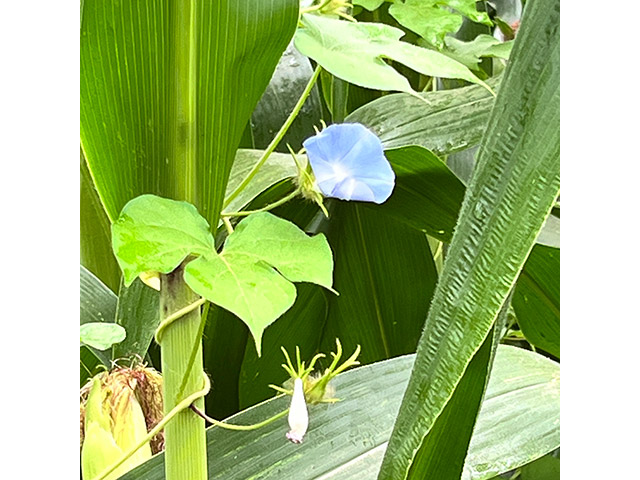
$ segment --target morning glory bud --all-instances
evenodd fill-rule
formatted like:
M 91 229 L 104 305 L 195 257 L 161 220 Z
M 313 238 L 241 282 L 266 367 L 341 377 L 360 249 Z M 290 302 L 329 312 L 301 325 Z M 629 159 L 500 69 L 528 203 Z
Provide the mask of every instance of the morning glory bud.
M 307 139 L 303 143 L 319 189 L 325 197 L 370 202 L 380 204 L 387 200 L 393 191 L 396 176 L 384 154 L 381 140 L 363 125 L 354 123 L 331 125 L 316 135 Z
M 303 381 L 299 378 L 294 379 L 294 390 L 288 416 L 288 422 L 291 430 L 285 435 L 292 443 L 301 443 L 307 430 L 309 421 L 308 414 L 303 387 Z

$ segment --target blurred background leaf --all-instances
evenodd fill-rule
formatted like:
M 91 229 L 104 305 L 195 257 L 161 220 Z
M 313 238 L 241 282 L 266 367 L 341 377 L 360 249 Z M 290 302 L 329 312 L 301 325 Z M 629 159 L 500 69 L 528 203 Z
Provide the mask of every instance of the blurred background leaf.
M 313 67 L 308 58 L 300 53 L 291 43 L 282 55 L 267 87 L 252 114 L 251 126 L 255 149 L 265 149 L 272 140 L 291 112 L 313 74 Z M 294 151 L 299 151 L 302 147 L 302 143 L 306 138 L 315 134 L 314 125 L 320 128 L 320 120 L 322 116 L 322 109 L 320 95 L 316 84 L 305 102 L 301 110 L 276 149 L 277 152 L 289 153 L 285 145 L 290 144 Z
M 559 358 L 560 354 L 560 249 L 538 244 L 536 244 L 531 252 L 518 280 L 512 302 L 520 329 L 529 343 Z

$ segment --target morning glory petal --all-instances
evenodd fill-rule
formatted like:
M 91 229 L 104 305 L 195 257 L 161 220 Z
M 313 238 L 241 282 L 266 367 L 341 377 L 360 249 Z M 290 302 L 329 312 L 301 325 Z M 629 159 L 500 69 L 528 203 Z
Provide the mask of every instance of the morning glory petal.
M 308 428 L 309 422 L 308 412 L 303 387 L 303 381 L 299 378 L 294 379 L 294 388 L 288 416 L 288 421 L 290 429 L 286 436 L 292 443 L 301 443 Z
M 315 136 L 302 142 L 307 152 L 310 164 L 315 176 L 318 187 L 324 196 L 340 199 L 382 203 L 388 199 L 392 192 L 395 184 L 395 175 L 384 154 L 382 144 L 378 137 L 361 124 L 336 124 L 330 126 Z

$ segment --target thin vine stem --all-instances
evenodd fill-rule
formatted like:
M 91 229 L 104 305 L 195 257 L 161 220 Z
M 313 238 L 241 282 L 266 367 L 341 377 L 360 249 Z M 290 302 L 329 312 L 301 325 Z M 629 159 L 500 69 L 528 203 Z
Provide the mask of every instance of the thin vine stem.
M 298 188 L 292 192 L 288 195 L 279 200 L 259 209 L 246 211 L 221 213 L 222 218 L 247 216 L 251 214 L 261 212 L 268 211 L 281 205 L 296 197 L 300 192 L 300 188 Z
M 194 310 L 206 302 L 206 298 L 200 298 L 200 299 L 166 317 L 166 319 L 161 322 L 157 329 L 155 333 L 155 337 L 156 343 L 160 344 L 162 336 L 167 327 L 180 318 Z
M 231 235 L 234 231 L 233 227 L 228 217 L 222 216 L 221 217 L 227 231 L 228 235 Z
M 241 431 L 248 431 L 257 429 L 267 425 L 285 416 L 289 412 L 289 408 L 259 423 L 248 425 L 243 425 L 231 424 L 214 419 L 208 416 L 192 404 L 189 408 L 208 422 L 214 426 L 230 430 Z
M 242 182 L 225 200 L 223 205 L 223 209 L 227 207 L 244 189 L 255 176 L 265 162 L 278 145 L 299 113 L 303 106 L 318 78 L 322 69 L 321 65 L 317 65 L 312 76 L 289 116 L 267 148 L 257 163 Z
M 202 339 L 210 304 L 210 302 L 205 302 L 201 317 L 200 324 L 192 348 L 188 362 L 177 396 L 179 399 L 183 394 L 187 384 L 189 376 L 195 362 L 195 359 Z

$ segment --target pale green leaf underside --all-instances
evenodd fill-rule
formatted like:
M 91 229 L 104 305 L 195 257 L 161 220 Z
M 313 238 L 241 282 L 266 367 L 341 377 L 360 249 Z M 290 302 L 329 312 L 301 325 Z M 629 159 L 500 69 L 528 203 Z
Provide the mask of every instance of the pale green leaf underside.
M 167 273 L 172 271 L 190 254 L 206 254 L 214 251 L 214 242 L 207 223 L 194 206 L 188 203 L 163 198 L 152 195 L 143 195 L 129 201 L 112 227 L 112 237 L 114 253 L 123 272 L 126 286 L 130 285 L 139 274 L 148 271 Z
M 493 24 L 488 14 L 485 12 L 478 11 L 476 7 L 476 0 L 438 0 L 438 4 L 444 7 L 449 7 L 475 22 L 484 24 L 491 27 Z M 420 1 L 426 1 L 424 0 L 417 0 Z M 428 1 L 434 1 L 432 0 L 425 0 Z
M 546 245 L 551 247 L 560 248 L 560 219 L 554 215 L 550 215 L 547 219 L 544 225 L 537 238 L 536 242 L 541 244 Z
M 462 478 L 464 480 L 485 480 L 527 463 L 555 449 L 560 446 L 560 365 L 540 355 L 515 347 L 500 345 L 497 350 L 495 361 L 469 449 Z
M 387 25 L 374 23 L 354 23 L 306 14 L 302 18 L 303 27 L 298 29 L 295 36 L 295 45 L 301 53 L 313 59 L 334 75 L 356 85 L 372 89 L 394 91 L 413 92 L 408 80 L 387 63 L 384 59 L 392 59 L 420 73 L 430 76 L 461 79 L 488 87 L 484 82 L 479 79 L 465 66 L 441 53 L 416 46 L 399 40 L 405 33 L 401 30 Z
M 241 480 L 251 479 L 272 480 L 286 478 L 301 480 L 375 480 L 414 361 L 412 354 L 358 368 L 340 375 L 333 381 L 340 403 L 310 406 L 310 427 L 303 444 L 293 445 L 284 437 L 288 427 L 285 418 L 252 432 L 232 432 L 213 427 L 207 431 L 210 479 Z M 499 346 L 484 402 L 480 412 L 467 458 L 464 480 L 483 480 L 518 467 L 557 448 L 560 443 L 559 414 L 559 365 L 531 352 L 508 346 Z M 247 424 L 258 422 L 287 408 L 289 397 L 269 400 L 227 419 L 230 423 Z M 122 480 L 159 480 L 164 477 L 162 453 L 125 476 Z
M 124 340 L 126 336 L 126 330 L 121 326 L 114 323 L 86 323 L 80 326 L 80 340 L 81 344 L 84 344 L 100 350 L 105 350 L 111 347 L 113 344 L 118 343 Z
M 212 302 L 234 313 L 247 324 L 255 340 L 259 355 L 263 330 L 291 307 L 295 301 L 296 291 L 292 282 L 307 282 L 317 284 L 331 290 L 333 271 L 333 260 L 331 250 L 324 235 L 308 236 L 294 224 L 266 212 L 251 215 L 239 223 L 236 229 L 228 238 L 221 254 L 208 254 L 189 263 L 185 270 L 185 281 L 197 293 Z

